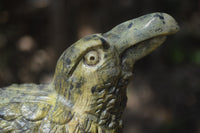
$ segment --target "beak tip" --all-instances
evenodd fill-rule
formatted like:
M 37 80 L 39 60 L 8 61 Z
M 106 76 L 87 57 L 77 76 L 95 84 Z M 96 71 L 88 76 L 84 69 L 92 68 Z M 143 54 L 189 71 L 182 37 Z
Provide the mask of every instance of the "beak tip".
M 171 31 L 169 33 L 173 34 L 179 31 L 180 29 L 179 25 L 178 24 L 175 19 L 171 16 L 165 13 L 163 13 L 164 21 L 163 22 L 168 25 L 165 27 L 167 28 Z

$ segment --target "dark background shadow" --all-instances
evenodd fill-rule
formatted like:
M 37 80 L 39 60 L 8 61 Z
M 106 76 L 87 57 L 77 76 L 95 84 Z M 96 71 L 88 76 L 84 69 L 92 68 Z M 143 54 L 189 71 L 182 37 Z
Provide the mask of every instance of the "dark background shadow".
M 165 12 L 171 14 L 180 24 L 181 30 L 175 35 L 168 37 L 167 41 L 157 50 L 148 56 L 136 63 L 134 71 L 134 76 L 128 88 L 128 95 L 129 99 L 124 117 L 124 133 L 200 133 L 200 0 L 118 0 L 26 0 L 0 0 L 0 87 L 9 85 L 13 83 L 47 83 L 51 81 L 56 63 L 57 59 L 65 49 L 78 39 L 89 34 L 101 32 L 106 32 L 116 25 L 122 22 L 148 13 L 157 12 Z

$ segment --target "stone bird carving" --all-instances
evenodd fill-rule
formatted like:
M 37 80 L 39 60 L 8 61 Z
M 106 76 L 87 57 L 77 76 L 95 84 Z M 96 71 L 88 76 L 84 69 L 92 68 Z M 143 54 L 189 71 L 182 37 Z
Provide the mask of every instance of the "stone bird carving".
M 151 52 L 164 42 L 167 35 L 176 33 L 179 29 L 179 27 L 174 19 L 170 15 L 163 13 L 152 13 L 138 18 L 127 21 L 118 25 L 111 30 L 103 34 L 95 34 L 84 37 L 65 50 L 58 60 L 53 80 L 50 84 L 42 84 L 38 85 L 34 84 L 25 84 L 19 85 L 15 84 L 8 87 L 0 88 L 0 132 L 5 133 L 9 132 L 14 133 L 122 133 L 122 115 L 127 102 L 126 89 L 127 85 L 132 74 L 132 69 L 135 62 Z

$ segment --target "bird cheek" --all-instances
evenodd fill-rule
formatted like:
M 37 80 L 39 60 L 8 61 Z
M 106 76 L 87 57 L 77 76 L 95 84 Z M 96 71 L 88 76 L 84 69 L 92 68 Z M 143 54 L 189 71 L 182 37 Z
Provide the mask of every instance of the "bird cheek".
M 118 78 L 120 74 L 120 70 L 119 67 L 112 67 L 112 69 L 102 70 L 104 71 L 99 71 L 98 74 L 99 79 L 100 79 L 104 82 L 109 83 L 113 83 L 113 81 L 114 81 Z

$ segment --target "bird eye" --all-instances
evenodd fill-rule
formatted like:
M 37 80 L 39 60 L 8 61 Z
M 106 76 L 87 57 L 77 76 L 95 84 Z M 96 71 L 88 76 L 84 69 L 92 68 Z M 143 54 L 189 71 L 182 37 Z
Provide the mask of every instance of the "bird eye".
M 91 51 L 87 53 L 84 58 L 86 64 L 89 65 L 96 65 L 99 61 L 99 56 L 97 51 Z

